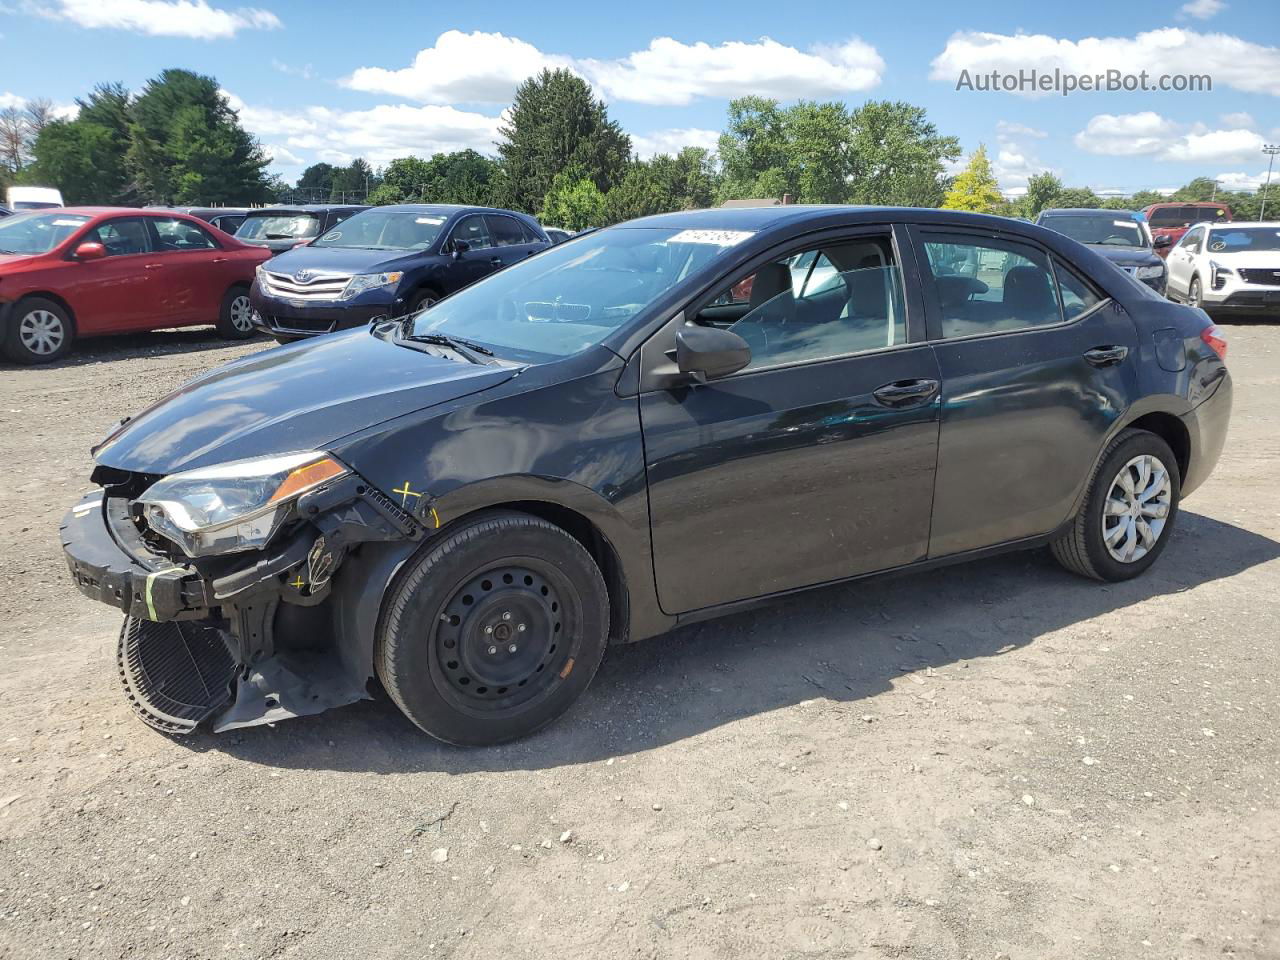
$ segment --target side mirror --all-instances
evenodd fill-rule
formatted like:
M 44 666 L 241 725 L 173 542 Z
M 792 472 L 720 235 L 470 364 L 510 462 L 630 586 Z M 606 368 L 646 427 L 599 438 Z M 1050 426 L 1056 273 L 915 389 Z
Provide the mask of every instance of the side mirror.
M 728 330 L 714 327 L 690 325 L 680 330 L 676 336 L 676 365 L 681 372 L 692 375 L 699 383 L 725 376 L 744 368 L 751 361 L 751 351 L 749 345 L 741 336 Z
M 73 254 L 74 258 L 80 261 L 92 261 L 104 258 L 107 253 L 105 248 L 101 243 L 95 242 L 85 242 L 78 245 Z
M 470 250 L 470 245 L 466 240 L 460 239 L 454 239 L 451 243 L 453 258 L 460 259 L 461 255 Z
M 1172 246 L 1173 242 L 1171 238 L 1167 235 L 1158 235 L 1153 240 L 1153 244 L 1154 248 L 1166 248 Z

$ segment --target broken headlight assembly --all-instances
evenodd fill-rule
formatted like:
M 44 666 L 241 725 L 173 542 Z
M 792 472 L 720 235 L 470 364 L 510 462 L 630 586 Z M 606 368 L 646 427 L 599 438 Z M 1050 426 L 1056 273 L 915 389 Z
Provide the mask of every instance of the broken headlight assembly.
M 322 452 L 307 452 L 230 462 L 170 475 L 154 483 L 135 501 L 149 529 L 178 545 L 188 557 L 206 557 L 263 548 L 288 517 L 298 496 L 351 472 L 342 462 Z

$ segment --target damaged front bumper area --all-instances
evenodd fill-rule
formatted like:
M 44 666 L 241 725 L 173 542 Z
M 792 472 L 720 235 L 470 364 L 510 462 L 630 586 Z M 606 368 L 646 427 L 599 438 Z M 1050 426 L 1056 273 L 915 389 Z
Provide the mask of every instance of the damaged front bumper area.
M 344 647 L 330 601 L 336 573 L 352 551 L 369 542 L 413 543 L 425 534 L 424 525 L 354 473 L 299 497 L 294 519 L 262 550 L 218 557 L 189 559 L 145 531 L 131 502 L 148 479 L 101 468 L 95 477 L 105 489 L 86 496 L 63 520 L 59 533 L 75 585 L 88 597 L 120 609 L 126 615 L 117 646 L 117 669 L 130 705 L 147 724 L 169 733 L 188 733 L 205 722 L 218 732 L 316 713 L 367 697 L 368 666 Z

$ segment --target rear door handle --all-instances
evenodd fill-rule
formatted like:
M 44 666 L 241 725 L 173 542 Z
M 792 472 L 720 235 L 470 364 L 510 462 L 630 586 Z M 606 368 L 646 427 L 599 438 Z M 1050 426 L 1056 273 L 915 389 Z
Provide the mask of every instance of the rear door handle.
M 214 264 L 218 264 L 227 262 L 229 258 L 223 257 L 216 257 L 210 261 Z
M 149 270 L 161 269 L 164 265 L 163 263 L 150 263 L 144 265 L 144 269 Z
M 939 385 L 938 381 L 929 379 L 917 379 L 896 381 L 882 386 L 871 392 L 880 404 L 890 407 L 903 407 L 921 404 L 931 399 L 938 391 Z
M 495 256 L 495 257 L 490 258 L 489 263 L 493 265 L 497 265 L 500 266 L 504 264 L 503 258 Z
M 1113 345 L 1111 346 L 1100 346 L 1087 350 L 1083 355 L 1087 362 L 1096 367 L 1114 366 L 1122 362 L 1127 356 L 1128 348 L 1121 345 Z

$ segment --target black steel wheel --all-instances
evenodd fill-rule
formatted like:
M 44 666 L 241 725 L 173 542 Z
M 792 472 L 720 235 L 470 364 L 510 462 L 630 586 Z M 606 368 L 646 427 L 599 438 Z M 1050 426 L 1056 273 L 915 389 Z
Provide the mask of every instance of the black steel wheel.
M 430 735 L 458 745 L 488 745 L 526 736 L 561 715 L 588 686 L 603 656 L 608 634 L 608 598 L 599 570 L 587 550 L 564 530 L 538 518 L 516 513 L 481 515 L 434 541 L 393 587 L 379 633 L 378 672 L 389 694 L 409 719 Z

